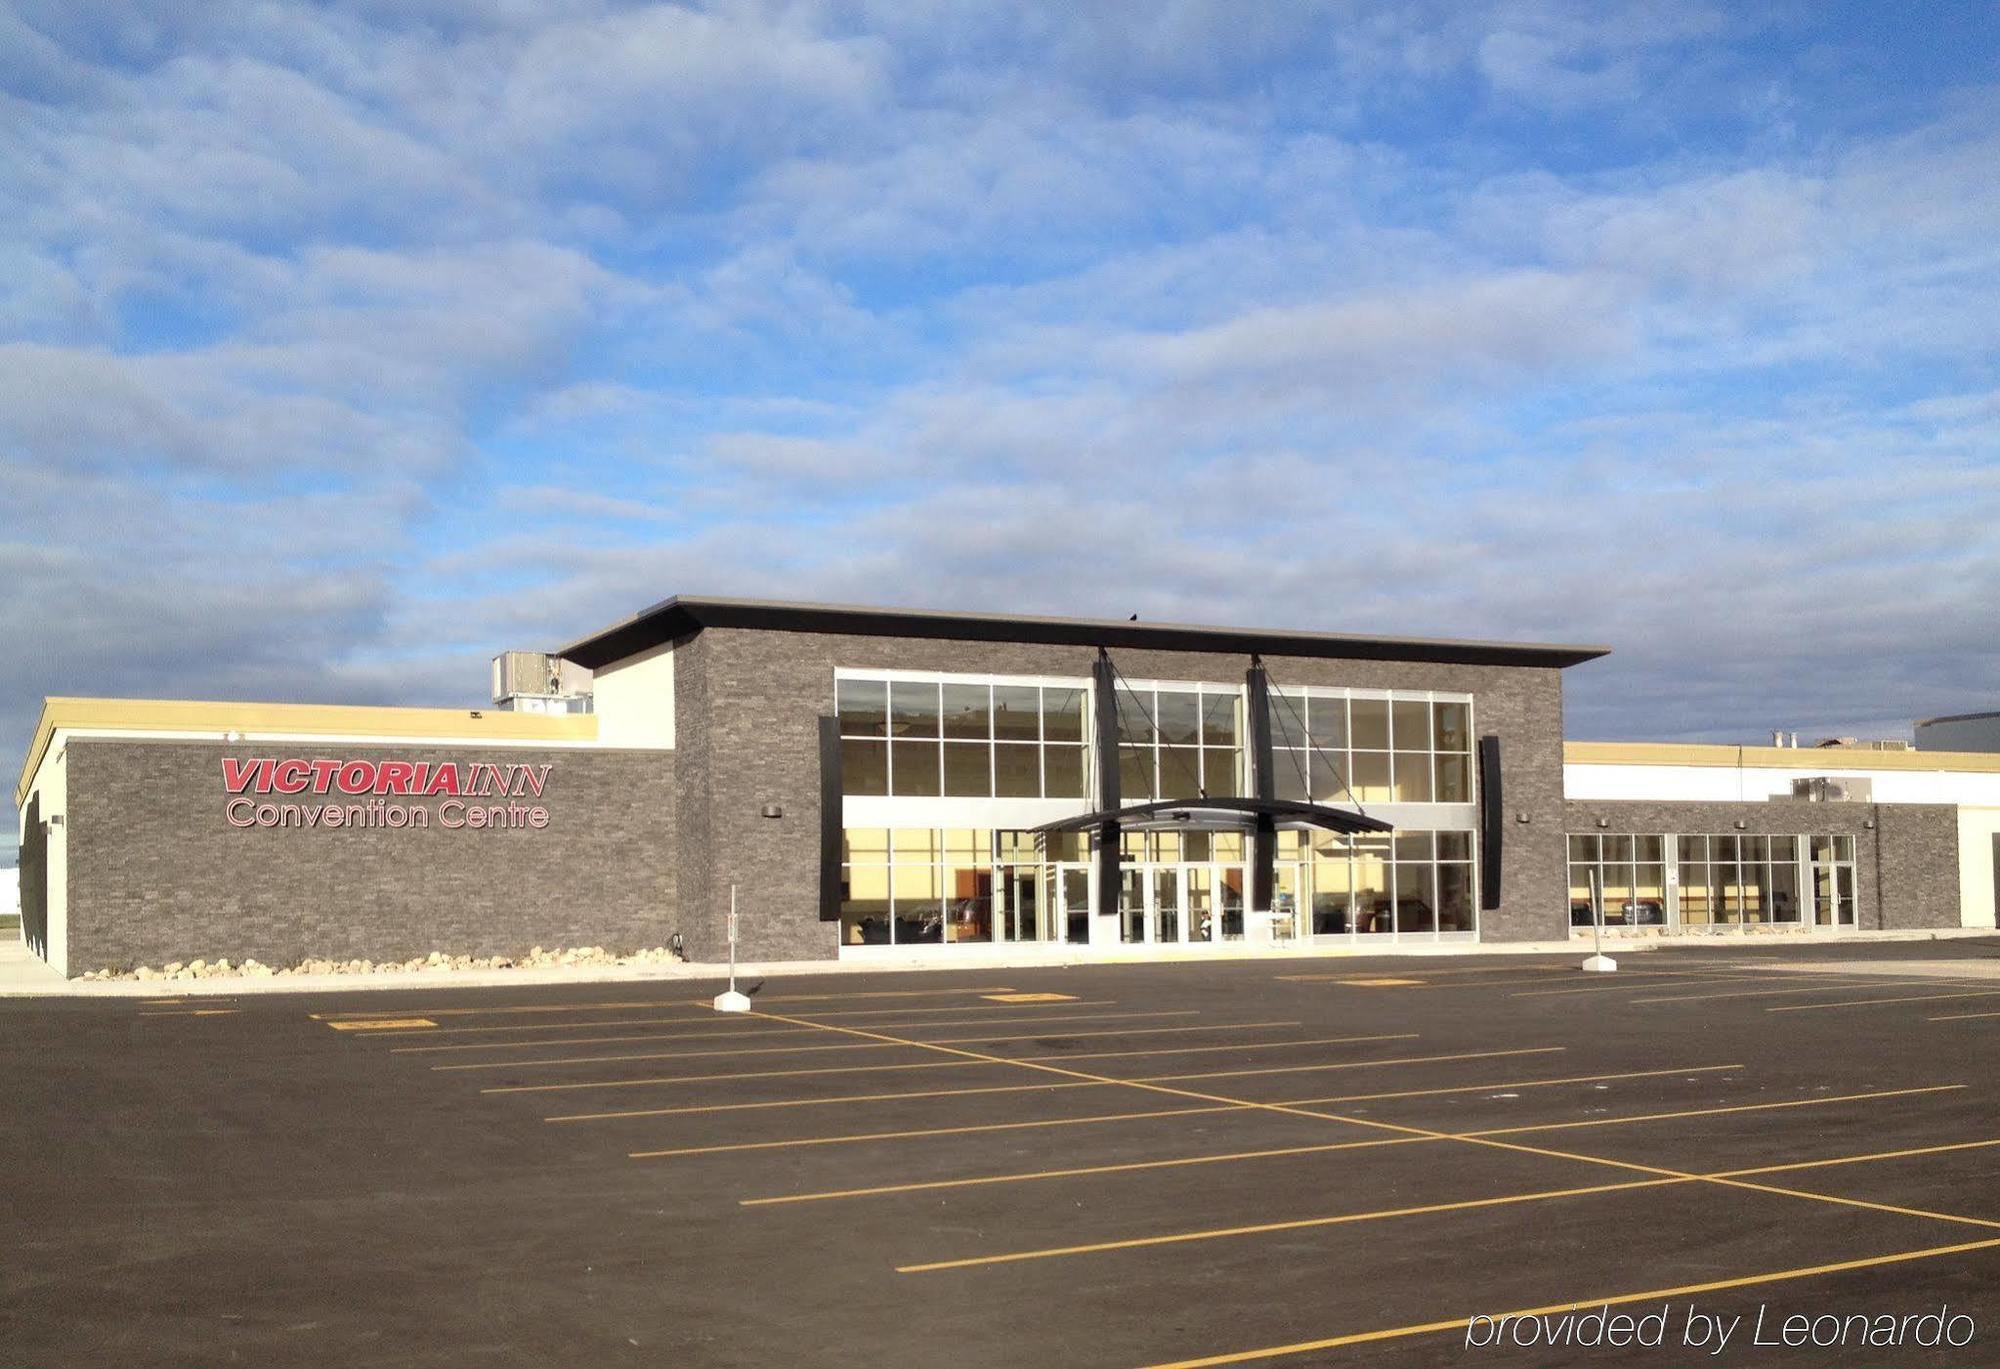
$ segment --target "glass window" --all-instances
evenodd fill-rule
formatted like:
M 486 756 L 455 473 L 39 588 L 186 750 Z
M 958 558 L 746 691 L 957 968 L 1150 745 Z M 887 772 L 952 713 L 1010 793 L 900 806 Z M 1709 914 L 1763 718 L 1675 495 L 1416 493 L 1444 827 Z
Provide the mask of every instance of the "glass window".
M 944 793 L 949 796 L 983 797 L 995 794 L 991 748 L 987 742 L 948 742 L 943 746 Z
M 1433 757 L 1428 753 L 1399 752 L 1394 753 L 1394 783 L 1395 801 L 1405 803 L 1427 803 L 1433 801 Z
M 1160 689 L 1156 692 L 1154 715 L 1161 743 L 1171 746 L 1200 744 L 1201 736 L 1201 700 L 1198 692 Z
M 1429 862 L 1408 864 L 1399 861 L 1395 867 L 1396 905 L 1396 929 L 1403 933 L 1433 932 L 1437 929 L 1435 879 L 1434 867 Z
M 1389 749 L 1389 705 L 1387 700 L 1356 698 L 1350 700 L 1350 736 L 1352 746 L 1358 749 L 1385 750 Z
M 888 794 L 888 742 L 844 738 L 841 743 L 841 778 L 843 795 L 874 796 Z
M 1463 803 L 1471 801 L 1469 777 L 1469 760 L 1468 756 L 1440 753 L 1435 758 L 1435 775 L 1434 798 L 1439 803 Z
M 1152 755 L 1150 750 L 1138 750 L 1128 747 L 1121 747 L 1119 756 L 1120 794 L 1123 803 L 1128 804 L 1150 801 L 1153 797 L 1152 774 Z
M 883 681 L 842 679 L 837 682 L 836 703 L 841 735 L 856 737 L 885 737 L 887 733 L 887 685 Z
M 993 733 L 995 737 L 1002 740 L 1034 742 L 1040 739 L 1039 723 L 1040 691 L 1036 686 L 994 685 L 992 692 Z
M 1201 752 L 1199 748 L 1162 747 L 1159 752 L 1159 794 L 1161 798 L 1175 799 L 1196 796 L 1202 788 L 1201 765 Z
M 1394 749 L 1401 751 L 1431 751 L 1430 726 L 1430 706 L 1424 702 L 1398 699 L 1391 703 L 1394 737 Z
M 1041 793 L 1041 748 L 1030 744 L 1000 742 L 994 746 L 994 794 L 1000 797 L 1038 797 Z
M 899 739 L 891 743 L 891 793 L 900 796 L 938 796 L 940 792 L 940 751 L 936 741 L 908 741 Z
M 1442 861 L 1469 861 L 1471 857 L 1471 833 L 1463 831 L 1441 831 L 1436 833 L 1437 851 L 1438 858 Z
M 1442 862 L 1437 867 L 1438 893 L 1438 929 L 1442 932 L 1470 932 L 1475 930 L 1472 885 L 1472 867 L 1466 863 Z M 1445 836 L 1454 834 L 1440 833 L 1440 842 Z
M 1046 688 L 1042 691 L 1043 699 L 1044 741 L 1081 742 L 1085 741 L 1083 711 L 1084 693 L 1081 689 Z
M 1305 696 L 1288 694 L 1274 689 L 1271 693 L 1271 707 L 1273 742 L 1274 747 L 1304 749 L 1308 743 L 1306 712 L 1308 701 Z
M 1308 797 L 1308 782 L 1306 774 L 1305 753 L 1292 750 L 1274 752 L 1274 774 L 1276 797 L 1284 800 L 1305 801 Z
M 1046 773 L 1046 796 L 1053 798 L 1082 798 L 1086 792 L 1086 752 L 1083 746 L 1052 746 L 1043 748 L 1043 757 Z
M 1115 701 L 1118 739 L 1120 743 L 1148 747 L 1153 744 L 1153 729 L 1151 719 L 1151 699 L 1122 687 L 1116 692 Z
M 943 687 L 943 735 L 948 738 L 986 741 L 992 734 L 992 712 L 989 686 L 981 684 L 945 683 Z
M 1391 800 L 1390 770 L 1390 755 L 1385 752 L 1358 752 L 1352 754 L 1350 781 L 1355 798 L 1359 803 L 1386 802 Z
M 1458 702 L 1439 702 L 1432 705 L 1435 749 L 1441 752 L 1466 752 L 1470 750 L 1469 721 L 1469 710 L 1466 704 Z
M 1322 696 L 1308 699 L 1307 728 L 1311 744 L 1324 750 L 1339 751 L 1347 747 L 1347 701 L 1342 698 Z
M 891 720 L 891 735 L 897 737 L 923 737 L 934 738 L 940 735 L 939 688 L 937 683 L 897 681 L 890 685 Z
M 1235 748 L 1240 745 L 1240 696 L 1234 693 L 1216 693 L 1204 690 L 1202 697 L 1203 720 L 1202 725 L 1202 740 L 1205 745 Z
M 1219 797 L 1240 795 L 1243 787 L 1240 780 L 1240 750 L 1212 746 L 1203 748 L 1203 791 L 1206 795 Z

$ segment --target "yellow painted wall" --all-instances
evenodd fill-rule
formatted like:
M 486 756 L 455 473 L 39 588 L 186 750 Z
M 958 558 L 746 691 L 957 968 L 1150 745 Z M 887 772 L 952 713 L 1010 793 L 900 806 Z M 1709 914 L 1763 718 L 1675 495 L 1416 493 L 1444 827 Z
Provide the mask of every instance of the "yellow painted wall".
M 600 743 L 607 746 L 641 748 L 671 748 L 675 745 L 674 656 L 670 643 L 622 660 L 593 675 L 593 708 L 598 721 Z

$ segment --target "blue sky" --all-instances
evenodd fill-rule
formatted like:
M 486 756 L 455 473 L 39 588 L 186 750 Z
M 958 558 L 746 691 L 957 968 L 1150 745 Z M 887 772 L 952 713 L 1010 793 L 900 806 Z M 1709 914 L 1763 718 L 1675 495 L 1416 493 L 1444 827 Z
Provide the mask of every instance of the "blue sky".
M 1753 739 L 1766 731 L 1899 732 L 1914 717 L 2000 704 L 1993 606 L 2000 598 L 2000 100 L 1990 5 L 1552 3 L 1008 5 L 906 1 L 625 7 L 580 0 L 370 0 L 314 5 L 0 4 L 0 611 L 16 649 L 0 661 L 0 750 L 19 756 L 41 695 L 62 693 L 476 704 L 493 650 L 556 644 L 676 591 L 1611 643 L 1616 654 L 1569 676 L 1572 736 Z

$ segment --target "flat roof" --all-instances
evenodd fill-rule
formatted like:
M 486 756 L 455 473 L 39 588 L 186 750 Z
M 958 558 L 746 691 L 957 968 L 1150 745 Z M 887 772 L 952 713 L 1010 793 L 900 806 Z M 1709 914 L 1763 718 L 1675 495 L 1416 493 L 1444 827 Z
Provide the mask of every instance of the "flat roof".
M 1982 711 L 1952 715 L 1944 715 L 1936 717 L 1916 720 L 1915 726 L 1920 727 L 1942 723 L 1978 721 L 2000 718 L 2000 711 Z
M 1578 765 L 1639 765 L 1704 768 L 1762 768 L 1818 772 L 1873 771 L 2000 773 L 2000 753 L 1936 751 L 1875 751 L 1856 748 L 1780 747 L 1753 745 L 1567 741 L 1564 746 L 1564 763 Z
M 597 718 L 593 715 L 542 715 L 495 709 L 454 709 L 211 701 L 46 697 L 16 789 L 16 807 L 23 806 L 34 777 L 57 731 L 151 734 L 197 737 L 241 733 L 246 742 L 262 738 L 320 736 L 389 741 L 427 740 L 579 743 L 597 739 Z
M 1554 668 L 1576 665 L 1607 654 L 1605 646 L 1373 636 L 1294 630 L 1207 626 L 1157 622 L 961 612 L 676 595 L 559 650 L 558 655 L 594 670 L 708 628 L 737 628 L 773 631 L 1132 648 Z

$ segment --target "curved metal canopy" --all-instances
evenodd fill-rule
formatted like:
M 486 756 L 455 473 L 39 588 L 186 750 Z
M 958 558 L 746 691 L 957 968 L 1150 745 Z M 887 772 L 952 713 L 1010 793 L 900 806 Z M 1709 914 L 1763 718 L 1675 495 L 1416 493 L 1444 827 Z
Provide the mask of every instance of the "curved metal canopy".
M 1125 831 L 1252 829 L 1267 820 L 1275 830 L 1317 829 L 1348 833 L 1392 832 L 1392 824 L 1362 814 L 1301 801 L 1232 797 L 1210 797 L 1156 802 L 1085 814 L 1047 823 L 1032 829 L 1035 833 L 1050 834 L 1084 830 L 1115 822 Z

